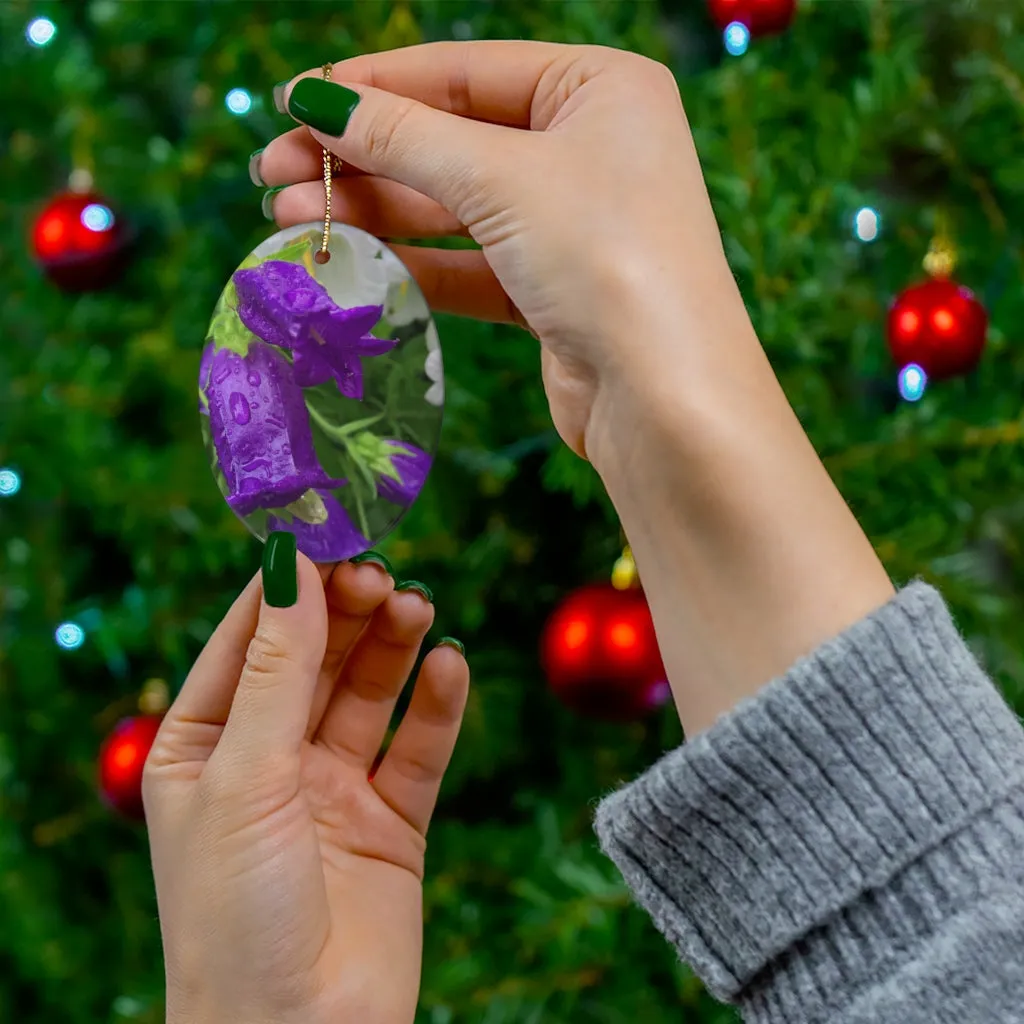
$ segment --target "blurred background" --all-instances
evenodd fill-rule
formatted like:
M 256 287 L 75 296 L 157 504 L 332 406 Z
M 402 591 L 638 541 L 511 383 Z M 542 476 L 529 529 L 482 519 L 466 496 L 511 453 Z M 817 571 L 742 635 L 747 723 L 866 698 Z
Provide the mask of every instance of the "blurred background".
M 144 828 L 130 815 L 150 717 L 179 684 L 222 613 L 259 564 L 261 548 L 224 505 L 205 460 L 196 407 L 197 366 L 212 308 L 229 274 L 271 231 L 245 169 L 249 154 L 291 125 L 269 102 L 273 84 L 331 59 L 428 40 L 515 37 L 627 47 L 668 63 L 677 75 L 732 263 L 765 347 L 805 427 L 897 582 L 921 576 L 942 588 L 970 642 L 1010 699 L 1024 711 L 1024 516 L 1021 395 L 1024 382 L 1024 8 L 1015 0 L 759 0 L 322 0 L 121 0 L 0 4 L 0 746 L 0 1022 L 84 1024 L 163 1021 L 161 952 Z M 608 626 L 624 601 L 621 532 L 598 479 L 554 435 L 540 384 L 537 344 L 519 331 L 439 317 L 448 399 L 436 468 L 415 508 L 382 546 L 401 577 L 426 580 L 436 592 L 437 629 L 465 640 L 475 680 L 466 722 L 429 841 L 422 1024 L 734 1021 L 677 961 L 599 852 L 589 824 L 595 800 L 683 739 L 670 705 L 642 714 L 657 698 L 648 672 L 621 662 L 575 678 L 556 637 L 546 661 L 539 652 L 546 625 L 561 603 Z

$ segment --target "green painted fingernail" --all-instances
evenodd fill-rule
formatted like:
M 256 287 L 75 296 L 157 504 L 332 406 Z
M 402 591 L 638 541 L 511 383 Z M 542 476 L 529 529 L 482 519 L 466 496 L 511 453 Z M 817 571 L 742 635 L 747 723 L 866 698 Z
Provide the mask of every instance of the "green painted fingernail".
M 250 155 L 248 165 L 248 171 L 250 179 L 255 186 L 265 188 L 266 184 L 261 175 L 260 170 L 260 160 L 265 148 L 259 148 Z
M 451 637 L 443 637 L 438 641 L 437 646 L 448 646 L 456 649 L 464 658 L 465 654 L 465 647 L 458 639 Z
M 337 137 L 343 134 L 353 113 L 361 98 L 358 93 L 341 85 L 315 78 L 302 78 L 295 85 L 288 99 L 288 113 L 297 120 L 325 134 Z
M 288 81 L 284 81 L 276 84 L 273 89 L 273 101 L 275 108 L 279 113 L 283 114 L 287 113 L 284 96 Z
M 396 591 L 415 591 L 419 593 L 429 602 L 433 603 L 433 596 L 432 592 L 428 586 L 420 581 L 409 580 L 398 583 L 395 588 Z
M 353 557 L 349 561 L 353 564 L 361 564 L 369 562 L 381 566 L 390 575 L 394 575 L 393 567 L 387 558 L 382 554 L 372 550 Z
M 285 531 L 275 531 L 270 534 L 263 551 L 262 571 L 264 595 L 267 605 L 274 607 L 290 607 L 297 602 L 297 556 L 296 539 L 293 534 Z
M 288 186 L 278 186 L 269 189 L 264 192 L 261 203 L 261 209 L 263 214 L 266 219 L 272 221 L 274 220 L 273 205 L 275 195 Z

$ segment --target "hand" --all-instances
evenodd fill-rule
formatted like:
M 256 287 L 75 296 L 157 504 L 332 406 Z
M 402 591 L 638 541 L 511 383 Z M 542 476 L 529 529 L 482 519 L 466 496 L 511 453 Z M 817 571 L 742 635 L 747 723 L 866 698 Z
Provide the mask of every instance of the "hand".
M 414 1018 L 419 986 L 422 944 L 421 888 L 427 827 L 458 731 L 468 691 L 468 668 L 460 652 L 439 646 L 425 658 L 408 710 L 373 780 L 368 779 L 399 695 L 433 619 L 433 607 L 418 591 L 395 591 L 393 579 L 376 564 L 337 564 L 323 582 L 314 564 L 298 556 L 298 601 L 290 607 L 270 607 L 262 599 L 260 575 L 244 590 L 208 643 L 161 727 L 146 766 L 143 788 L 165 953 L 168 1024 L 278 1024 L 357 1021 L 361 1024 L 409 1024 Z
M 692 734 L 892 596 L 892 587 L 874 551 L 813 450 L 764 355 L 729 267 L 674 78 L 665 67 L 637 55 L 603 48 L 509 41 L 433 44 L 355 58 L 335 64 L 329 84 L 313 69 L 275 92 L 278 105 L 306 126 L 271 141 L 254 169 L 268 185 L 290 185 L 273 198 L 273 214 L 281 226 L 316 220 L 323 214 L 321 145 L 351 166 L 335 184 L 334 214 L 385 239 L 470 235 L 483 251 L 453 251 L 395 246 L 436 310 L 527 325 L 541 341 L 544 382 L 555 426 L 566 443 L 593 464 L 606 486 L 634 551 L 682 724 Z
M 256 173 L 266 185 L 291 186 L 273 197 L 273 215 L 281 227 L 320 219 L 324 214 L 321 144 L 344 160 L 351 172 L 335 181 L 332 210 L 336 218 L 386 239 L 470 235 L 483 252 L 395 246 L 435 310 L 528 326 L 541 342 L 544 381 L 555 425 L 569 446 L 598 464 L 594 449 L 611 444 L 608 416 L 591 417 L 603 383 L 636 373 L 641 391 L 670 364 L 688 360 L 678 339 L 707 335 L 686 325 L 706 322 L 715 308 L 729 326 L 713 333 L 719 347 L 733 321 L 749 324 L 725 256 L 676 84 L 667 67 L 633 53 L 597 47 L 511 41 L 431 44 L 355 58 L 335 64 L 330 84 L 312 70 L 278 94 L 281 106 L 309 125 L 280 136 L 264 149 Z M 671 331 L 649 309 L 659 303 L 672 306 Z M 342 133 L 342 125 L 354 98 L 344 85 L 358 92 L 359 99 Z

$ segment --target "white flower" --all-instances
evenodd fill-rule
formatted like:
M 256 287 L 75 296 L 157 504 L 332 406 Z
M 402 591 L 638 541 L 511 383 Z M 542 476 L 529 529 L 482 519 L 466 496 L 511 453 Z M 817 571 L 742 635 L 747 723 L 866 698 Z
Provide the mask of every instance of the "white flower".
M 384 303 L 384 316 L 392 326 L 401 326 L 429 318 L 430 311 L 420 289 L 398 258 L 388 252 L 382 262 L 390 264 L 387 294 Z
M 436 330 L 431 323 L 427 333 L 429 351 L 424 366 L 425 374 L 432 383 L 426 393 L 425 398 L 428 403 L 440 407 L 444 402 L 444 392 L 443 369 L 441 352 L 439 347 L 430 347 L 430 330 L 434 330 L 434 337 L 436 343 Z
M 395 254 L 374 237 L 350 226 L 335 224 L 332 229 L 330 262 L 317 266 L 316 276 L 336 303 L 344 309 L 366 305 L 379 305 L 383 307 L 383 318 L 394 327 L 429 318 L 429 312 L 426 302 L 408 271 Z
M 347 226 L 335 224 L 332 228 L 330 248 L 331 258 L 327 263 L 316 265 L 315 276 L 326 289 L 332 300 L 342 308 L 350 308 L 368 305 L 384 305 L 388 283 L 385 276 L 384 260 L 373 258 L 381 247 L 379 242 Z
M 435 323 L 431 319 L 425 331 L 425 340 L 429 352 L 440 352 L 440 341 Z

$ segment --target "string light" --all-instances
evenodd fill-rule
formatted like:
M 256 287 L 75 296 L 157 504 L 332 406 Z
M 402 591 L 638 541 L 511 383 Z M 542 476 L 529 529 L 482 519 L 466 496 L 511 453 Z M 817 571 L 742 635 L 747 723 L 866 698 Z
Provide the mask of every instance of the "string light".
M 0 497 L 11 497 L 17 494 L 21 487 L 21 477 L 16 471 L 10 468 L 2 468 L 0 471 Z
M 97 232 L 107 231 L 114 226 L 114 216 L 111 210 L 105 205 L 93 203 L 85 207 L 80 218 L 81 222 L 87 229 Z
M 900 395 L 905 401 L 914 402 L 920 400 L 924 393 L 927 383 L 927 375 L 921 366 L 912 363 L 902 369 L 899 374 L 898 383 Z
M 733 22 L 728 25 L 723 34 L 725 49 L 731 56 L 740 56 L 746 53 L 749 46 L 751 36 L 748 27 L 740 22 Z
M 865 243 L 874 241 L 881 232 L 881 218 L 877 211 L 870 207 L 863 207 L 856 213 L 853 223 L 853 230 L 856 238 Z
M 240 88 L 236 88 L 229 91 L 225 99 L 225 104 L 228 110 L 232 113 L 239 116 L 247 114 L 252 108 L 252 99 L 251 95 L 247 90 Z
M 55 640 L 58 646 L 66 650 L 75 650 L 82 646 L 85 640 L 85 632 L 79 624 L 72 622 L 65 622 L 60 625 L 55 632 Z
M 57 30 L 55 25 L 49 18 L 40 17 L 32 20 L 28 25 L 25 32 L 26 38 L 31 45 L 38 47 L 43 47 L 49 44 L 55 38 Z

